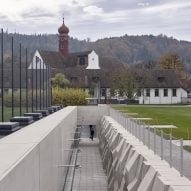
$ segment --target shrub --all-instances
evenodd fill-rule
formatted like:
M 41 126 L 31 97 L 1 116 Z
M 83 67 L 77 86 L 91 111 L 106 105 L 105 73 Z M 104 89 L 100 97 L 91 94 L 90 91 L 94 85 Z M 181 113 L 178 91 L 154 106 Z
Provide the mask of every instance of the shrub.
M 53 105 L 55 105 L 60 104 L 64 106 L 75 105 L 86 105 L 87 103 L 86 98 L 90 96 L 89 95 L 81 89 L 66 88 L 66 89 L 57 88 L 53 88 L 52 95 L 52 101 Z
M 8 107 L 11 107 L 12 105 L 12 93 L 11 91 L 9 92 L 4 93 L 4 105 Z M 16 91 L 14 91 L 14 107 L 19 107 L 20 105 L 20 91 L 18 90 Z M 22 100 L 21 101 L 21 105 L 22 107 L 26 106 L 26 90 L 22 90 L 21 92 L 21 96 Z M 32 92 L 30 89 L 28 92 L 28 106 L 31 106 L 32 104 Z M 40 92 L 41 91 L 37 90 L 37 104 L 40 105 Z M 33 91 L 33 104 L 36 104 L 36 91 Z M 42 95 L 42 91 L 41 93 L 41 103 L 43 98 Z

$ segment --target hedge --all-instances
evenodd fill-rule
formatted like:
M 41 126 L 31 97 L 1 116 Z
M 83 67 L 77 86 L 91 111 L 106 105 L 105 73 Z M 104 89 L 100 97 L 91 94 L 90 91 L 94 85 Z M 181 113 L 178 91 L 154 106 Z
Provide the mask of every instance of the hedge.
M 57 87 L 58 88 L 53 88 L 52 93 L 52 101 L 53 105 L 59 105 L 57 104 L 64 106 L 69 106 L 75 105 L 77 106 L 82 105 L 86 105 L 87 103 L 86 98 L 90 97 L 89 96 L 88 94 L 81 89 L 77 89 L 71 88 L 62 89 Z

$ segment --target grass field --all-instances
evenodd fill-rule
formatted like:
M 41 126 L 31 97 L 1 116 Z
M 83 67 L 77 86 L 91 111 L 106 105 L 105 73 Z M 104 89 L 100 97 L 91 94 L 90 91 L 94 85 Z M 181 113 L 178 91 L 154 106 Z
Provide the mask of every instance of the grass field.
M 187 139 L 191 139 L 191 107 L 187 106 L 158 106 L 150 105 L 152 106 L 140 105 L 131 105 L 129 106 L 113 106 L 114 109 L 120 110 L 123 112 L 133 113 L 137 113 L 139 114 L 135 117 L 149 117 L 153 119 L 147 123 L 151 124 L 172 125 L 174 125 L 178 128 L 168 129 L 164 129 L 164 133 L 168 133 L 172 132 L 173 137 Z
M 4 121 L 10 121 L 10 119 L 12 116 L 12 108 L 10 107 L 4 107 Z M 19 107 L 15 107 L 14 110 L 14 116 L 20 116 L 20 108 Z M 2 120 L 2 111 L 0 107 L 0 123 Z M 26 113 L 26 109 L 24 106 L 22 109 L 22 114 Z M 28 108 L 28 111 L 30 112 L 33 110 L 30 108 Z

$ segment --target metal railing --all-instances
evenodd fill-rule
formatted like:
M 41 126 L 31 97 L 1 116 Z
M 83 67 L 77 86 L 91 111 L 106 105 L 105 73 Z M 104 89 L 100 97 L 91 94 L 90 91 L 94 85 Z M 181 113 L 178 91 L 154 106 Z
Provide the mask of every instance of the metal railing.
M 157 155 L 160 156 L 161 160 L 164 160 L 168 162 L 170 167 L 174 167 L 176 169 L 180 172 L 180 176 L 185 176 L 191 179 L 191 153 L 190 153 L 183 149 L 183 139 L 178 139 L 172 136 L 172 134 L 166 134 L 163 130 L 155 128 L 151 128 L 150 125 L 138 119 L 132 117 L 125 113 L 120 112 L 111 108 L 110 109 L 110 116 L 114 119 L 120 124 L 129 132 L 145 145 Z
M 6 34 L 1 28 L 0 39 L 0 122 L 4 122 L 17 115 L 22 115 L 26 112 L 33 112 L 34 110 L 43 109 L 47 108 L 51 106 L 51 66 L 42 62 L 37 57 L 34 61 L 31 56 L 31 50 L 23 46 L 20 42 L 16 42 L 13 36 Z

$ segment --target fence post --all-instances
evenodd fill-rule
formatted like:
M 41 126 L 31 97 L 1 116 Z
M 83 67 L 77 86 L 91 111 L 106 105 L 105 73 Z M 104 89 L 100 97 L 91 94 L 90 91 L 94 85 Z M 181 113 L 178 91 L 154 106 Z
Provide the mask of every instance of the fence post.
M 139 139 L 141 142 L 141 129 L 140 120 L 138 120 L 139 132 Z
M 154 154 L 156 154 L 156 127 L 154 127 Z
M 180 164 L 181 162 L 180 167 L 180 175 L 183 176 L 183 139 L 180 139 Z
M 32 60 L 31 71 L 31 91 L 32 89 L 31 95 L 31 99 L 32 113 L 34 110 L 34 106 L 33 108 L 34 101 L 33 103 L 34 96 L 33 95 L 34 81 L 33 83 L 34 77 L 33 78 L 34 73 L 33 69 L 34 69 L 33 65 L 33 61 Z
M 124 126 L 123 126 L 125 130 L 125 115 L 123 113 L 123 122 Z
M 42 67 L 43 67 L 42 71 L 43 69 L 42 78 L 43 83 L 43 87 L 42 90 L 43 88 L 42 94 L 43 98 L 42 102 L 43 108 L 44 109 L 45 98 L 44 100 L 45 96 L 44 91 L 45 88 L 44 87 L 44 62 L 41 64 L 43 64 Z
M 41 95 L 42 91 L 41 93 L 42 88 L 41 83 L 42 83 L 41 74 L 41 59 L 40 62 L 40 67 L 39 72 L 40 78 L 39 76 L 40 80 L 40 85 L 39 83 L 40 89 L 40 99 L 39 97 L 40 103 L 40 111 L 42 109 L 41 100 Z
M 145 146 L 145 126 L 143 124 L 143 143 Z
M 125 122 L 125 128 L 127 131 L 127 117 L 126 115 Z
M 12 78 L 12 83 L 11 81 L 12 87 L 12 118 L 14 115 L 14 72 L 13 74 L 14 68 L 14 47 L 13 49 L 14 45 L 14 40 L 12 36 L 11 38 L 11 68 L 12 72 L 11 70 Z
M 3 123 L 4 121 L 4 51 L 3 32 L 4 34 L 3 29 L 1 29 L 1 99 L 2 97 L 1 102 L 2 116 L 1 115 L 2 121 Z
M 130 125 L 130 132 L 132 135 L 132 122 L 131 121 L 132 119 L 131 118 L 129 119 Z
M 162 161 L 164 157 L 163 154 L 163 131 L 161 129 L 161 159 Z
M 138 135 L 137 122 L 136 118 L 135 117 L 134 119 L 135 127 L 135 136 L 137 139 Z
M 38 68 L 37 70 L 38 64 L 37 66 L 38 62 L 38 58 L 36 56 L 36 71 L 35 69 L 36 75 L 36 82 L 35 80 L 36 84 L 36 91 L 35 89 L 36 95 L 36 111 L 38 108 L 38 92 L 37 94 L 38 90 Z
M 169 143 L 170 145 L 170 159 L 169 164 L 170 162 L 170 168 L 172 168 L 172 134 L 169 135 L 170 139 Z
M 26 111 L 28 114 L 28 50 L 26 47 L 25 51 L 26 65 Z
M 21 58 L 22 60 L 22 56 L 21 53 L 22 55 L 21 48 L 21 42 L 19 45 L 19 77 L 20 91 L 20 117 L 22 114 L 22 106 L 21 102 L 22 98 L 22 78 L 21 65 L 22 63 Z
M 148 130 L 147 128 L 148 132 L 148 147 L 150 150 L 150 125 L 148 125 Z

